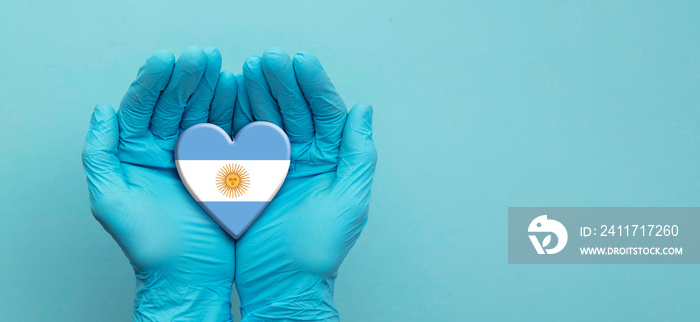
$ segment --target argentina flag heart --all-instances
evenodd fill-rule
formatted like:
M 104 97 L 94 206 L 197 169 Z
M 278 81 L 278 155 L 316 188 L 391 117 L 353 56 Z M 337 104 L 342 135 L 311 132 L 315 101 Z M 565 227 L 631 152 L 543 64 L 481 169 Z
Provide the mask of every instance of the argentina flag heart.
M 253 122 L 241 129 L 232 142 L 226 132 L 216 125 L 206 123 L 193 126 L 181 133 L 175 148 L 175 160 L 179 175 L 189 192 L 204 210 L 226 231 L 237 240 L 257 218 L 274 197 L 286 178 L 290 162 L 290 142 L 284 131 L 272 123 L 266 122 Z

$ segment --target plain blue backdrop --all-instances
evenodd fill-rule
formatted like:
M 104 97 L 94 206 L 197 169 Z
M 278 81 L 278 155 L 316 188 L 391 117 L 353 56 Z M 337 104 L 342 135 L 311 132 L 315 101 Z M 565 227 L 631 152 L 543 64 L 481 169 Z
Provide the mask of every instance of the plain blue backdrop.
M 583 320 L 689 320 L 699 318 L 700 271 L 696 265 L 507 265 L 507 207 L 512 206 L 700 206 L 700 4 L 686 1 L 356 1 L 346 4 L 305 1 L 150 1 L 69 1 L 5 1 L 0 12 L 0 38 L 4 52 L 0 57 L 0 314 L 2 321 L 122 321 L 130 319 L 135 284 L 132 269 L 115 242 L 91 216 L 80 154 L 93 105 L 104 102 L 116 106 L 141 65 L 152 52 L 164 48 L 178 54 L 189 45 L 214 46 L 222 50 L 224 68 L 239 74 L 244 58 L 276 45 L 292 53 L 305 50 L 318 55 L 349 106 L 363 99 L 375 105 L 375 138 L 379 156 L 368 225 L 342 266 L 336 285 L 336 303 L 344 321 Z

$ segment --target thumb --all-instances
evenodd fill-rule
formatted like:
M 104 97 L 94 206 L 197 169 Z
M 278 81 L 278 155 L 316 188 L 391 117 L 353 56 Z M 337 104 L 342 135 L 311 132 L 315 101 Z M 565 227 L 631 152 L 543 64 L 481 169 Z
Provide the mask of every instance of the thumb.
M 349 193 L 368 200 L 375 170 L 377 158 L 377 154 L 372 137 L 372 117 L 373 111 L 372 106 L 366 103 L 358 103 L 349 111 L 346 120 L 340 148 L 339 159 L 337 170 L 337 176 L 334 187 L 338 193 Z
M 120 162 L 117 156 L 117 147 L 119 139 L 119 125 L 117 115 L 113 108 L 108 105 L 98 105 L 93 112 L 82 156 L 83 165 L 87 178 L 91 201 L 109 192 L 118 191 L 126 191 L 127 187 L 124 181 Z

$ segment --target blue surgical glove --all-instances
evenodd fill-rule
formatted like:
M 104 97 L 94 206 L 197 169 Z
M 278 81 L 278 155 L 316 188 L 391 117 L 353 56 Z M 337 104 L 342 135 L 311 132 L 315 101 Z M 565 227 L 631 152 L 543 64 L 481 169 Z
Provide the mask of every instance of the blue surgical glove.
M 109 105 L 97 105 L 92 117 L 83 153 L 83 162 L 89 185 L 90 203 L 94 216 L 112 236 L 130 261 L 136 276 L 136 297 L 134 303 L 133 318 L 137 321 L 230 321 L 230 298 L 234 276 L 235 245 L 233 240 L 203 211 L 186 190 L 177 173 L 173 159 L 173 148 L 180 132 L 196 123 L 211 122 L 231 132 L 237 84 L 235 76 L 229 72 L 220 73 L 221 57 L 216 49 L 192 48 L 183 51 L 176 63 L 172 54 L 163 50 L 148 58 L 122 100 L 118 113 Z
M 234 114 L 234 132 L 250 121 L 270 121 L 283 128 L 289 137 L 292 149 L 290 170 L 285 182 L 274 199 L 256 221 L 236 243 L 236 287 L 241 300 L 243 321 L 337 321 L 338 313 L 333 302 L 334 283 L 339 267 L 359 236 L 367 220 L 370 191 L 376 164 L 376 152 L 372 138 L 372 107 L 367 104 L 356 104 L 348 113 L 342 100 L 316 57 L 307 53 L 298 53 L 292 61 L 285 52 L 273 48 L 266 51 L 262 57 L 249 57 L 244 65 L 243 76 L 239 78 L 239 98 Z

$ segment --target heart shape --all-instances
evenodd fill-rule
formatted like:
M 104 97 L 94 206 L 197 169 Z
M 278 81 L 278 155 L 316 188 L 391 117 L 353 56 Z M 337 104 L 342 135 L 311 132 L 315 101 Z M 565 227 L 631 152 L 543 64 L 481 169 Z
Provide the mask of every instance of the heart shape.
M 205 211 L 226 231 L 237 240 L 251 225 L 274 197 L 286 178 L 290 162 L 290 142 L 284 131 L 272 123 L 266 122 L 253 122 L 241 129 L 232 141 L 228 134 L 216 125 L 205 123 L 193 126 L 181 133 L 175 148 L 175 159 L 178 172 L 188 191 Z

